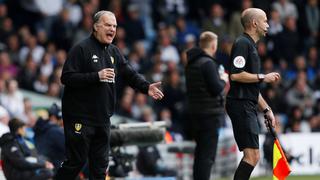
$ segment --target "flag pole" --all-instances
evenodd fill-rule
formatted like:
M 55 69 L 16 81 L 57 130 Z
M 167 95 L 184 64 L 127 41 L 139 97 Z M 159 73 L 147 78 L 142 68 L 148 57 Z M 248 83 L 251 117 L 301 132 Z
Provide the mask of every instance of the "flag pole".
M 269 119 L 267 115 L 264 115 L 265 121 L 266 119 L 266 124 L 269 131 L 274 139 L 274 140 L 278 139 L 277 133 L 276 132 L 272 126 L 271 124 L 272 124 L 270 119 Z
M 283 151 L 276 132 L 272 126 L 271 123 L 271 119 L 269 119 L 267 115 L 264 115 L 265 120 L 266 118 L 266 122 L 267 128 L 268 128 L 270 133 L 274 139 L 274 143 L 273 162 L 273 180 L 285 180 L 286 177 L 290 174 L 291 170 L 291 169 L 288 162 L 284 152 Z M 276 151 L 277 149 L 278 153 L 275 158 L 275 149 Z M 275 164 L 275 159 L 276 157 L 276 162 Z M 280 163 L 278 162 L 281 161 Z M 276 150 L 275 148 L 276 146 Z M 280 156 L 282 157 L 279 157 Z M 277 159 L 278 158 L 280 159 Z

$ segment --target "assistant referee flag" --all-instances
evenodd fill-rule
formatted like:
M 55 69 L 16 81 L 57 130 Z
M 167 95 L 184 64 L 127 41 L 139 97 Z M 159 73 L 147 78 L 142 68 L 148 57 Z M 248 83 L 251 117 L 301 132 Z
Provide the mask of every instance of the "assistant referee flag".
M 273 180 L 285 180 L 291 171 L 285 155 L 284 154 L 278 139 L 276 138 L 274 142 L 273 151 Z

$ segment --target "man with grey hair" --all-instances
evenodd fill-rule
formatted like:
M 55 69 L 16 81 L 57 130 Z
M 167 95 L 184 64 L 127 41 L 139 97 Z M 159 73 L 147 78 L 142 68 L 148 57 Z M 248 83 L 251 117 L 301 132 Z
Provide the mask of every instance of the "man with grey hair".
M 280 77 L 279 73 L 273 72 L 266 74 L 261 74 L 260 71 L 261 63 L 258 54 L 256 44 L 258 40 L 266 35 L 269 26 L 267 22 L 266 14 L 263 10 L 255 8 L 248 8 L 242 12 L 241 18 L 241 22 L 244 28 L 244 33 L 236 39 L 231 50 L 229 75 L 230 79 L 230 89 L 227 96 L 226 110 L 231 119 L 233 128 L 234 136 L 240 151 L 243 151 L 244 155 L 234 175 L 234 180 L 249 180 L 251 173 L 258 162 L 260 157 L 259 150 L 259 138 L 258 140 L 259 129 L 257 113 L 257 105 L 262 110 L 266 117 L 271 120 L 273 126 L 275 126 L 275 119 L 272 111 L 260 93 L 260 83 L 273 83 L 279 81 Z
M 113 114 L 115 106 L 115 98 L 117 78 L 121 76 L 131 87 L 140 91 L 158 100 L 162 99 L 163 94 L 159 89 L 161 82 L 151 84 L 135 71 L 131 67 L 120 51 L 112 42 L 116 34 L 117 21 L 114 14 L 109 11 L 98 11 L 93 18 L 94 23 L 92 35 L 73 47 L 69 53 L 62 72 L 61 81 L 65 86 L 64 93 L 62 99 L 62 111 L 65 135 L 66 153 L 66 159 L 62 164 L 57 173 L 55 179 L 60 180 L 74 180 L 88 159 L 89 163 L 89 179 L 100 180 L 104 180 L 106 175 L 106 171 L 108 164 L 108 156 L 110 136 L 110 118 Z

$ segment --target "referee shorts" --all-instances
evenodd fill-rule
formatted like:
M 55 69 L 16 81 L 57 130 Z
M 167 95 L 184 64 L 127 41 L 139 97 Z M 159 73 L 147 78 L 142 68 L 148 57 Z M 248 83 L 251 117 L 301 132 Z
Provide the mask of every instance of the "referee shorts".
M 259 148 L 259 136 L 258 138 L 259 131 L 259 127 L 257 113 L 257 108 L 256 103 L 253 102 L 248 100 L 237 100 L 228 98 L 226 104 L 226 110 L 232 122 L 234 136 L 239 149 L 241 151 L 246 148 L 260 149 Z

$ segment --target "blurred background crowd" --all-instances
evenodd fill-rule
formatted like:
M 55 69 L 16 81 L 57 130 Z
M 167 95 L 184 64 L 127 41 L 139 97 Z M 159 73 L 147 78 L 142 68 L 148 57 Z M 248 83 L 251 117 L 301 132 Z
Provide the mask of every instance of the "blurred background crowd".
M 61 71 L 69 49 L 76 43 L 90 35 L 92 28 L 92 17 L 95 12 L 102 9 L 109 10 L 115 13 L 118 23 L 117 34 L 114 41 L 136 71 L 140 72 L 151 82 L 162 81 L 165 98 L 161 101 L 155 102 L 144 95 L 136 92 L 118 79 L 117 94 L 118 101 L 116 113 L 121 116 L 132 118 L 138 122 L 147 122 L 161 120 L 166 121 L 170 124 L 169 131 L 173 134 L 174 140 L 180 140 L 184 138 L 185 106 L 186 102 L 184 66 L 186 65 L 186 50 L 196 45 L 200 33 L 206 29 L 217 34 L 219 38 L 219 48 L 216 56 L 218 63 L 223 65 L 228 72 L 229 56 L 233 41 L 242 31 L 240 20 L 241 10 L 251 7 L 257 7 L 266 11 L 270 27 L 267 37 L 257 43 L 257 48 L 262 61 L 264 73 L 275 71 L 281 73 L 282 79 L 279 84 L 263 85 L 262 93 L 281 123 L 281 129 L 282 133 L 293 132 L 320 132 L 320 75 L 319 46 L 320 10 L 318 0 L 203 0 L 199 1 L 189 0 L 53 0 L 0 0 L 0 105 L 4 108 L 0 108 L 0 132 L 8 131 L 8 122 L 10 118 L 16 117 L 20 119 L 30 127 L 34 126 L 37 120 L 32 105 L 32 99 L 23 98 L 20 88 L 60 99 L 63 92 L 63 86 L 60 81 Z

